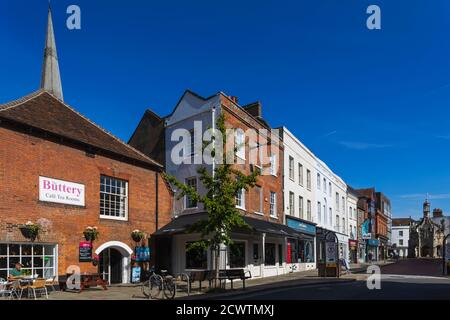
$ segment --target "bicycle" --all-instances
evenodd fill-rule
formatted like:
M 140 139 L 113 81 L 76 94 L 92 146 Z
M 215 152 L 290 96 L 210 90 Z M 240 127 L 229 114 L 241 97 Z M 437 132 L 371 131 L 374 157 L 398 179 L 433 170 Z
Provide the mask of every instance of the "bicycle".
M 174 299 L 176 292 L 176 284 L 173 277 L 167 273 L 167 270 L 161 270 L 161 276 L 155 273 L 154 269 L 152 269 L 151 272 L 152 273 L 148 280 L 143 283 L 141 287 L 142 292 L 145 297 L 149 299 L 156 299 L 161 296 L 161 290 L 164 296 L 168 299 Z

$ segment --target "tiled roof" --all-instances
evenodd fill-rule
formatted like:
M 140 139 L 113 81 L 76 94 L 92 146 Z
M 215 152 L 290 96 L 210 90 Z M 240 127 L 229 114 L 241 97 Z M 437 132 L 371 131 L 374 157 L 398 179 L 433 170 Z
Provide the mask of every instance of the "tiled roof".
M 392 219 L 392 226 L 409 226 L 411 224 L 412 220 L 413 219 L 407 218 L 396 218 Z
M 65 138 L 103 150 L 133 160 L 159 167 L 163 166 L 119 139 L 79 113 L 72 108 L 49 93 L 42 89 L 27 96 L 15 101 L 0 106 L 0 118 L 8 120 L 45 131 L 56 135 Z

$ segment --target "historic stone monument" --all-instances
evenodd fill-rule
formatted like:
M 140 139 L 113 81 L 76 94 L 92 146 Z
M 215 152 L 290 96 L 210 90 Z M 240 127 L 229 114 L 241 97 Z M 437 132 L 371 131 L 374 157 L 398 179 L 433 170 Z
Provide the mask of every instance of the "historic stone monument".
M 449 233 L 450 221 L 450 217 L 444 217 L 443 213 L 441 209 L 433 209 L 433 216 L 430 216 L 430 203 L 427 198 L 423 205 L 423 217 L 418 221 L 413 221 L 410 228 L 410 237 L 408 245 L 408 257 L 411 258 L 420 257 L 441 258 L 443 253 L 442 243 L 445 236 Z

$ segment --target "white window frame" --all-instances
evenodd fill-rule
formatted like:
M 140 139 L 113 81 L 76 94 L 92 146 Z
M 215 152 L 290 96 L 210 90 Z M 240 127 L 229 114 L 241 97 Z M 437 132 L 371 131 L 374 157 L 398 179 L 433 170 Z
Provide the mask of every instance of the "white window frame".
M 311 176 L 311 172 L 308 168 L 307 171 L 307 190 L 311 190 L 312 186 Z
M 236 198 L 236 208 L 238 208 L 244 210 L 245 210 L 245 189 L 241 189 L 240 193 L 239 194 Z M 238 204 L 238 199 L 240 199 L 241 205 Z
M 289 161 L 288 165 L 289 173 L 289 179 L 293 181 L 295 181 L 295 177 L 294 162 L 294 158 L 291 156 L 289 156 L 288 161 Z
M 129 182 L 126 180 L 113 177 L 105 175 L 101 175 L 100 178 L 100 182 L 102 178 L 102 177 L 111 179 L 121 181 L 125 183 L 125 195 L 123 196 L 125 198 L 124 209 L 124 215 L 119 217 L 102 214 L 101 213 L 101 204 L 100 207 L 100 218 L 102 219 L 115 220 L 124 221 L 128 221 L 129 193 L 128 195 L 129 186 Z M 102 192 L 100 187 L 100 202 L 101 200 L 101 195 L 104 194 L 108 194 L 122 197 L 122 196 L 123 195 L 110 192 L 106 192 L 106 188 L 105 186 L 105 191 Z M 109 210 L 111 210 L 111 206 L 110 205 Z M 110 185 L 111 189 L 112 185 Z
M 307 213 L 306 220 L 311 221 L 312 221 L 312 204 L 310 200 L 307 200 Z
M 298 163 L 298 171 L 299 181 L 299 185 L 302 186 L 304 185 L 303 174 L 303 165 L 300 163 Z
M 0 245 L 6 245 L 7 247 L 6 255 L 0 255 L 1 258 L 6 258 L 6 268 L 1 268 L 0 271 L 6 271 L 6 279 L 14 267 L 12 265 L 11 258 L 19 258 L 18 262 L 22 264 L 24 258 L 31 258 L 31 268 L 22 268 L 22 270 L 30 270 L 33 275 L 37 269 L 42 270 L 42 276 L 47 279 L 52 278 L 55 276 L 58 276 L 58 245 L 53 243 L 36 243 L 14 242 L 0 242 Z M 22 255 L 22 249 L 24 245 L 31 246 L 31 255 Z M 18 255 L 12 255 L 10 251 L 10 246 L 12 245 L 20 246 Z M 53 259 L 53 267 L 45 267 L 45 257 L 49 257 Z M 33 248 L 35 246 L 42 246 L 43 251 L 41 255 L 35 255 Z M 35 258 L 42 258 L 42 267 L 37 267 L 35 268 L 34 264 Z M 51 254 L 47 254 L 43 246 L 50 246 L 52 252 Z M 52 277 L 46 277 L 45 274 L 46 270 L 50 270 L 52 273 Z
M 299 217 L 303 219 L 304 217 L 304 198 L 301 196 L 299 196 Z
M 320 173 L 317 173 L 317 189 L 320 190 L 321 190 L 321 177 Z
M 318 210 L 317 208 L 318 221 L 319 223 L 323 222 L 320 220 L 322 220 L 321 213 L 321 203 L 320 200 L 317 204 Z
M 236 156 L 243 160 L 245 160 L 246 153 L 245 144 L 245 133 L 243 129 L 237 128 L 235 131 L 235 138 Z
M 274 218 L 277 218 L 277 193 L 276 193 L 272 191 L 270 193 L 270 216 Z
M 335 202 L 336 206 L 336 211 L 340 211 L 339 206 L 339 199 L 340 201 L 339 197 L 339 193 L 337 191 L 336 193 L 336 204 Z
M 263 202 L 263 190 L 262 186 L 260 186 L 256 185 L 254 189 L 257 191 L 258 188 L 259 190 L 259 210 L 253 212 L 259 215 L 264 215 Z
M 296 215 L 295 214 L 295 196 L 294 192 L 289 192 L 289 214 L 292 216 Z
M 191 181 L 195 180 L 195 189 L 197 192 L 198 188 L 198 180 L 196 176 L 192 177 L 190 177 L 185 179 L 185 183 L 187 186 L 191 186 L 189 185 L 189 181 Z M 198 209 L 198 203 L 197 201 L 196 206 L 192 207 L 188 207 L 188 202 L 189 200 L 187 195 L 185 195 L 184 200 L 184 206 L 186 210 Z
M 276 154 L 272 153 L 270 159 L 270 174 L 273 176 L 277 176 L 277 158 Z

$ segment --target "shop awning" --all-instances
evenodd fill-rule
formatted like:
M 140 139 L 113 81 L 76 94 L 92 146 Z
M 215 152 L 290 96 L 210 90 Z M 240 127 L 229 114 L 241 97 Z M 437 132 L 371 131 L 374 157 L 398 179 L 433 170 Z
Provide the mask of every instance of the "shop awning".
M 171 235 L 175 234 L 184 233 L 191 226 L 198 221 L 202 220 L 207 218 L 207 213 L 197 213 L 195 214 L 188 214 L 182 215 L 174 219 L 169 223 L 154 233 L 153 235 L 158 236 Z
M 279 236 L 296 238 L 308 240 L 313 240 L 314 236 L 303 234 L 286 225 L 255 218 L 244 216 L 243 219 L 250 227 L 250 229 L 246 228 L 242 228 L 234 230 L 235 232 L 242 233 L 265 233 Z M 173 220 L 155 233 L 153 234 L 156 236 L 167 236 L 186 232 L 193 224 L 207 217 L 207 213 L 198 213 L 194 214 L 188 214 L 180 216 Z

